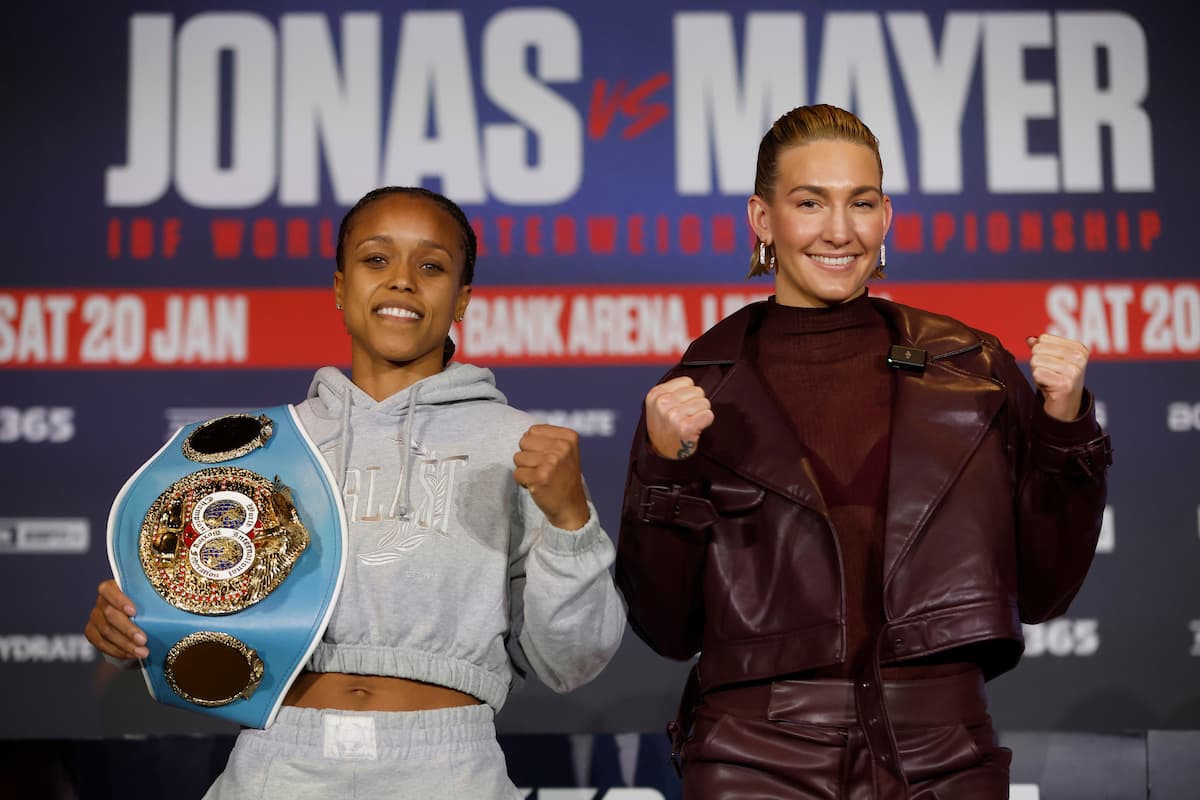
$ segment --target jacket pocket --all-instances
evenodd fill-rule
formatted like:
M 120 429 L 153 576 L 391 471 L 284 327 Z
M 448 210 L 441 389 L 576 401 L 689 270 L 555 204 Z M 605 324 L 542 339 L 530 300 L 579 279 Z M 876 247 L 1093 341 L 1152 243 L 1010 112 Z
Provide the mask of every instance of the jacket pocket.
M 914 729 L 898 729 L 895 733 L 904 774 L 911 784 L 945 774 L 958 772 L 983 762 L 984 755 L 979 744 L 963 724 L 952 724 L 943 726 Z

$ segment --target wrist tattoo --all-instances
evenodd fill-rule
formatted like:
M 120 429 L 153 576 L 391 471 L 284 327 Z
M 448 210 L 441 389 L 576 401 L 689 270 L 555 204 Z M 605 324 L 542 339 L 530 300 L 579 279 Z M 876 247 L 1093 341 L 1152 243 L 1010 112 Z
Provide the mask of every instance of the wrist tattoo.
M 695 451 L 696 441 L 687 441 L 681 440 L 679 449 L 677 452 L 677 459 L 683 459 L 688 457 Z

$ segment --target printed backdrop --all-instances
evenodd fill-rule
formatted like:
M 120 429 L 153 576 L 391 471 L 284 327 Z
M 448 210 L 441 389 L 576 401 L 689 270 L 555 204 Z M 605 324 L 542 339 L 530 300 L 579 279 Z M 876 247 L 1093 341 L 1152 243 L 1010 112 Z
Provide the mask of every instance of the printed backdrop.
M 1025 661 L 993 684 L 994 717 L 1003 730 L 1200 728 L 1200 368 L 1200 272 L 1196 265 L 1196 53 L 1184 7 L 1127 2 L 861 4 L 851 12 L 834 3 L 632 2 L 389 4 L 386 10 L 343 12 L 332 2 L 20 4 L 6 11 L 3 227 L 6 244 L 0 293 L 0 681 L 0 736 L 17 738 L 222 729 L 202 717 L 151 705 L 137 673 L 115 674 L 80 635 L 98 583 L 109 573 L 104 541 L 108 507 L 123 482 L 180 424 L 224 412 L 302 400 L 315 367 L 348 364 L 348 343 L 331 296 L 335 227 L 346 207 L 376 184 L 422 184 L 449 194 L 466 208 L 481 240 L 474 301 L 456 334 L 462 359 L 493 367 L 512 404 L 581 432 L 585 471 L 603 520 L 614 537 L 629 441 L 643 394 L 695 335 L 743 303 L 768 295 L 770 283 L 743 281 L 752 242 L 743 215 L 759 138 L 776 116 L 801 102 L 833 102 L 856 110 L 878 134 L 896 218 L 888 238 L 890 278 L 871 291 L 952 315 L 995 333 L 1022 358 L 1024 335 L 1047 330 L 1084 340 L 1094 355 L 1088 378 L 1117 449 L 1105 526 L 1093 571 L 1067 616 L 1029 630 Z M 613 665 L 591 686 L 565 698 L 529 685 L 499 717 L 504 732 L 658 732 L 670 713 L 687 666 L 658 659 L 630 633 Z

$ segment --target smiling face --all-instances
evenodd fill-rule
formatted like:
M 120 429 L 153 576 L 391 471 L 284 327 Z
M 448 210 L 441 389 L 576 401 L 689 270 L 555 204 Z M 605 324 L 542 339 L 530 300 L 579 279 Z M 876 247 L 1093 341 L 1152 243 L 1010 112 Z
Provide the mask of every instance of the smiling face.
M 457 222 L 434 202 L 419 196 L 396 193 L 382 196 L 356 212 L 345 235 L 342 269 L 335 273 L 335 301 L 344 308 L 345 326 L 352 339 L 352 380 L 378 399 L 443 369 L 443 346 L 452 321 L 465 313 L 472 287 L 462 284 L 465 255 L 462 233 Z M 386 383 L 387 390 L 372 389 Z
M 779 154 L 776 175 L 769 196 L 754 194 L 748 201 L 749 222 L 760 240 L 772 248 L 776 259 L 775 274 L 776 301 L 785 306 L 822 307 L 845 302 L 860 295 L 878 262 L 881 245 L 892 218 L 890 199 L 881 192 L 881 176 L 875 153 L 865 145 L 839 140 L 817 140 L 787 148 Z

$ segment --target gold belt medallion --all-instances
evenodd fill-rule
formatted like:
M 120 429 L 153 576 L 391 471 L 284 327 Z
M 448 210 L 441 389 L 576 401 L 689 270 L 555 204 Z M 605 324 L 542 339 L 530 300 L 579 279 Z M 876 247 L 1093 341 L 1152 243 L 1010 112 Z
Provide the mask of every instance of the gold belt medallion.
M 264 673 L 264 665 L 257 653 L 235 637 L 222 632 L 200 631 L 183 638 L 171 648 L 165 659 L 164 676 L 172 690 L 188 701 L 206 707 L 222 706 L 240 698 L 249 699 L 260 684 Z
M 190 460 L 202 463 L 218 463 L 245 455 L 266 444 L 274 432 L 273 421 L 265 415 L 231 414 L 210 420 L 199 425 L 188 435 L 182 444 L 182 453 Z
M 229 614 L 243 610 L 263 599 L 285 579 L 295 562 L 308 545 L 309 536 L 294 507 L 290 489 L 277 479 L 272 481 L 244 468 L 221 466 L 199 470 L 176 481 L 153 502 L 144 519 L 139 544 L 140 561 L 150 583 L 165 600 L 180 610 L 207 615 Z

